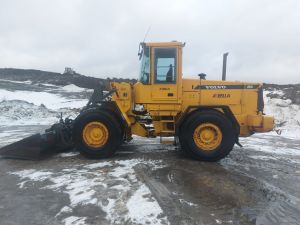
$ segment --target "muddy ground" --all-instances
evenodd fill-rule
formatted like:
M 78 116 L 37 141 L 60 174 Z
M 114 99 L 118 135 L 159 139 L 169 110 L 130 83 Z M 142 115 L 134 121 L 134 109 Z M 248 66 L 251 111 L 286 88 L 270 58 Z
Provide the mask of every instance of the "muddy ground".
M 208 163 L 195 161 L 182 156 L 178 146 L 160 144 L 158 139 L 148 139 L 136 138 L 130 143 L 122 146 L 115 157 L 107 160 L 90 160 L 86 159 L 75 152 L 61 153 L 41 161 L 32 161 L 5 159 L 0 159 L 0 224 L 6 225 L 25 224 L 176 224 L 300 224 L 300 141 L 272 135 L 260 134 L 241 140 L 244 148 L 236 147 L 227 158 L 217 163 Z M 0 140 L 2 146 L 25 135 L 45 129 L 41 126 L 21 126 L 17 127 L 0 127 L 0 133 L 5 131 L 8 135 Z

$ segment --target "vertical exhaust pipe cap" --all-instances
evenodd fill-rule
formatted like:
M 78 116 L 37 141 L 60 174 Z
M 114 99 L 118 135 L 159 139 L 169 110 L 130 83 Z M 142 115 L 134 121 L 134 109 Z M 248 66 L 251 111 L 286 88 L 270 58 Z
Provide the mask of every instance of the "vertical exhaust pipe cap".
M 227 57 L 229 53 L 227 52 L 228 53 L 224 53 L 223 56 L 223 61 L 222 76 L 222 80 L 225 81 L 226 79 L 226 73 L 227 61 Z

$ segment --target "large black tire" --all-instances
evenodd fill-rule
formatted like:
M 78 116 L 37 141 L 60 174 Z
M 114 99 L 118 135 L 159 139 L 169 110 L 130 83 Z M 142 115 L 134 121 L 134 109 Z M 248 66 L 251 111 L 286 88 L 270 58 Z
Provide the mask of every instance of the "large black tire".
M 236 135 L 232 124 L 230 120 L 221 113 L 217 111 L 211 110 L 206 110 L 193 113 L 190 117 L 187 118 L 185 122 L 181 126 L 179 132 L 179 139 L 181 146 L 182 150 L 189 156 L 197 160 L 206 161 L 217 161 L 227 156 L 233 148 L 236 139 Z M 197 144 L 194 135 L 195 130 L 202 124 L 212 124 L 217 127 L 222 135 L 222 138 L 219 145 L 214 148 L 209 150 L 205 149 L 201 149 Z
M 106 158 L 110 157 L 114 155 L 117 149 L 121 145 L 123 137 L 122 130 L 120 125 L 114 116 L 103 110 L 91 110 L 83 113 L 76 118 L 74 127 L 73 132 L 73 138 L 75 145 L 76 149 L 83 155 L 89 158 L 99 159 L 102 158 Z M 108 138 L 104 145 L 100 147 L 95 147 L 90 145 L 86 143 L 83 137 L 83 131 L 87 124 L 92 122 L 96 122 L 103 124 L 106 128 L 108 132 Z

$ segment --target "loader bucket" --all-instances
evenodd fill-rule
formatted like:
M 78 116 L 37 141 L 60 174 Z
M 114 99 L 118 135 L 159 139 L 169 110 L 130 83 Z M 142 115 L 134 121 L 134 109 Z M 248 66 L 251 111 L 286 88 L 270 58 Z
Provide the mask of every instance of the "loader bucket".
M 46 130 L 44 134 L 40 134 L 38 133 L 11 144 L 0 148 L 0 156 L 7 158 L 26 159 L 36 160 L 44 158 L 52 154 L 64 151 L 73 147 L 73 145 L 70 134 L 70 129 L 68 126 L 73 122 L 67 119 L 68 123 L 62 121 L 59 123 L 52 125 L 52 127 Z
M 3 157 L 8 158 L 27 159 L 31 159 L 35 160 L 40 159 L 48 155 L 49 155 L 51 148 L 55 146 L 55 141 L 53 138 L 51 141 L 51 136 L 47 135 L 36 134 L 6 146 L 0 149 L 0 155 Z

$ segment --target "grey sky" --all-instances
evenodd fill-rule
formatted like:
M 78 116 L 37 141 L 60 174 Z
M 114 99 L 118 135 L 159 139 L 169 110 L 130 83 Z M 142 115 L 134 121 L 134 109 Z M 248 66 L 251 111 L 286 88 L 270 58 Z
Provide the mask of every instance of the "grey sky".
M 209 79 L 221 79 L 222 53 L 229 51 L 228 66 L 228 79 L 274 83 L 300 83 L 300 0 L 213 0 L 207 1 L 193 0 L 171 0 L 167 1 L 157 0 L 121 0 L 117 1 L 95 0 L 0 0 L 0 67 L 30 68 L 62 72 L 65 66 L 70 66 L 80 73 L 93 76 L 104 77 L 112 76 L 121 77 L 138 77 L 139 63 L 137 55 L 138 45 L 143 38 L 147 29 L 152 25 L 146 41 L 167 41 L 176 40 L 188 43 L 184 49 L 184 65 L 183 72 L 186 77 L 196 77 L 198 73 L 203 72 L 207 74 Z

